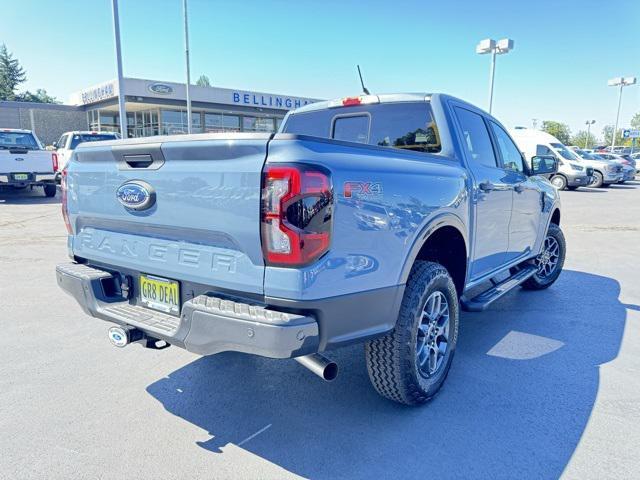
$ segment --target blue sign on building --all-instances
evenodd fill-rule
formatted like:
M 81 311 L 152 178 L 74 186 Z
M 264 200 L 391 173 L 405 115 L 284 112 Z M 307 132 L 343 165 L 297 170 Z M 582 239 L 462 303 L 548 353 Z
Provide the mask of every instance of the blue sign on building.
M 297 98 L 250 93 L 238 92 L 233 92 L 233 102 L 236 104 L 258 107 L 276 108 L 287 109 L 294 109 L 311 103 L 309 100 Z

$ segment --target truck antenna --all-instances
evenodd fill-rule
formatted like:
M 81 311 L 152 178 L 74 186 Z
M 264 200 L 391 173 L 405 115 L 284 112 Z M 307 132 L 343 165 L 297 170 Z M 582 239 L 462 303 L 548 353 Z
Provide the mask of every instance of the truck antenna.
M 365 87 L 363 80 L 359 64 L 358 66 L 357 64 L 357 68 L 361 84 L 363 92 L 367 95 L 371 95 L 370 94 L 369 90 Z

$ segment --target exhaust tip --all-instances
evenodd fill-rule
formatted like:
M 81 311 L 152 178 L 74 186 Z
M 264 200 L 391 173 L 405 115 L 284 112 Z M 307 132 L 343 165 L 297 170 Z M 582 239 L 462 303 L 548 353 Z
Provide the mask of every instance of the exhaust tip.
M 319 354 L 313 354 L 295 358 L 296 361 L 321 378 L 326 381 L 332 381 L 338 376 L 338 365 L 334 362 Z
M 332 361 L 328 363 L 324 369 L 323 375 L 323 379 L 326 381 L 332 381 L 336 379 L 338 374 L 338 364 Z

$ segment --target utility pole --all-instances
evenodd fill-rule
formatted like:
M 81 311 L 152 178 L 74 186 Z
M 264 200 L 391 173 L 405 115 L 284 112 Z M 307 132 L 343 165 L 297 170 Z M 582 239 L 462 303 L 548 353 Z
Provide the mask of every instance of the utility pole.
M 189 47 L 188 22 L 187 0 L 183 0 L 184 28 L 185 49 L 186 71 L 186 91 L 187 113 L 187 130 L 188 134 L 192 134 L 192 114 L 191 110 L 190 87 L 190 70 Z
M 118 99 L 119 111 L 120 132 L 122 138 L 127 138 L 127 121 L 125 107 L 125 98 L 123 81 L 122 64 L 119 21 L 118 0 L 112 0 L 113 24 L 114 29 L 115 49 L 116 56 L 117 78 Z
M 617 77 L 608 81 L 608 86 L 619 86 L 618 101 L 617 111 L 615 125 L 614 130 L 612 136 L 611 153 L 614 153 L 615 144 L 616 138 L 616 134 L 618 130 L 619 118 L 621 106 L 622 95 L 623 87 L 636 84 L 636 77 Z

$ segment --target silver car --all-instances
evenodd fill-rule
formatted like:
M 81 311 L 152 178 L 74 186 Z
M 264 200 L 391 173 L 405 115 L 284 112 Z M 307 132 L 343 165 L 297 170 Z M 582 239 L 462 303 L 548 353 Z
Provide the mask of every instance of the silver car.
M 596 188 L 620 182 L 623 178 L 622 164 L 618 162 L 602 158 L 595 154 L 587 152 L 581 149 L 574 147 L 570 147 L 581 163 L 585 165 L 593 168 L 593 181 L 591 185 L 592 187 Z
M 616 154 L 608 153 L 604 153 L 598 152 L 597 156 L 606 160 L 615 162 L 621 165 L 622 173 L 621 178 L 616 182 L 621 184 L 627 181 L 635 180 L 636 169 L 635 165 L 629 160 L 620 155 Z

